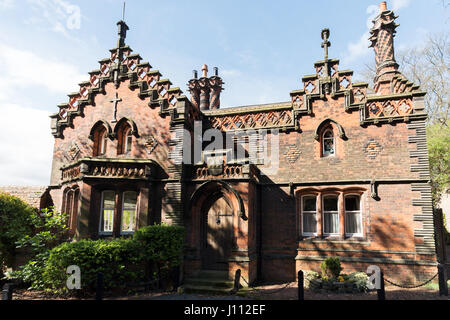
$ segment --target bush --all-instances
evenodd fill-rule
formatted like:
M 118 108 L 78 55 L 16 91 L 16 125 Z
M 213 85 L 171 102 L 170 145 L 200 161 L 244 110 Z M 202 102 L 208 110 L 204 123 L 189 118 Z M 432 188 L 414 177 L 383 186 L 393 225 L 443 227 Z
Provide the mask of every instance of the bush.
M 321 264 L 322 277 L 325 278 L 338 278 L 342 270 L 343 270 L 340 263 L 340 259 L 336 257 L 330 257 L 323 261 Z
M 0 277 L 4 266 L 10 265 L 15 251 L 15 242 L 27 235 L 31 234 L 33 229 L 32 226 L 31 216 L 37 211 L 19 198 L 6 193 L 0 193 Z
M 304 287 L 306 288 L 310 288 L 311 279 L 312 280 L 316 280 L 320 279 L 320 274 L 314 271 L 304 271 Z
M 369 277 L 366 273 L 360 272 L 356 272 L 349 275 L 348 276 L 348 281 L 355 283 L 355 284 L 357 288 L 360 292 L 365 292 L 368 290 L 368 286 L 367 286 L 369 278 Z
M 37 259 L 24 266 L 21 279 L 31 281 L 31 288 L 58 294 L 65 294 L 70 293 L 65 284 L 69 276 L 66 272 L 68 266 L 73 265 L 80 267 L 81 275 L 81 286 L 84 292 L 91 291 L 96 287 L 97 272 L 102 272 L 104 276 L 104 286 L 106 290 L 124 287 L 126 283 L 139 281 L 144 279 L 160 277 L 162 272 L 169 272 L 171 268 L 179 265 L 181 261 L 181 255 L 184 245 L 184 231 L 182 227 L 159 225 L 140 228 L 131 239 L 97 240 L 83 240 L 76 242 L 67 242 L 57 246 L 46 253 L 40 254 Z M 148 267 L 151 263 L 156 266 L 159 274 L 148 274 Z
M 73 265 L 80 267 L 81 273 L 81 286 L 88 291 L 93 290 L 96 285 L 97 273 L 101 271 L 104 275 L 104 281 L 105 289 L 115 288 L 128 281 L 132 282 L 139 278 L 144 278 L 143 272 L 135 271 L 133 267 L 143 261 L 144 256 L 141 252 L 141 248 L 137 242 L 130 239 L 117 239 L 115 240 L 83 240 L 76 242 L 68 243 L 64 243 L 50 250 L 48 258 L 42 271 L 43 286 L 45 290 L 54 293 L 68 293 L 66 282 L 68 275 L 66 272 L 68 266 Z

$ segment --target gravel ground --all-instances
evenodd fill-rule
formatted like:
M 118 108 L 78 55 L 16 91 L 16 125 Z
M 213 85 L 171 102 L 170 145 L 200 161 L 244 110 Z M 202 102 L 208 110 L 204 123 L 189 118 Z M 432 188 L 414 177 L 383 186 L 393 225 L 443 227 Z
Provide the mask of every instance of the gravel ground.
M 294 282 L 289 284 L 287 288 L 283 289 L 287 284 L 269 285 L 257 287 L 258 291 L 250 291 L 245 297 L 235 296 L 214 296 L 210 295 L 206 296 L 189 294 L 181 294 L 162 292 L 157 292 L 124 296 L 105 296 L 105 300 L 249 300 L 297 300 L 297 284 Z M 439 296 L 438 290 L 429 288 L 409 289 L 401 289 L 391 286 L 386 286 L 386 300 L 450 300 L 447 296 Z M 318 293 L 305 289 L 305 300 L 377 300 L 377 296 L 376 292 L 360 294 L 326 294 Z M 46 295 L 40 292 L 19 289 L 14 291 L 13 300 L 79 300 L 79 298 L 59 298 Z M 94 296 L 83 299 L 94 299 Z

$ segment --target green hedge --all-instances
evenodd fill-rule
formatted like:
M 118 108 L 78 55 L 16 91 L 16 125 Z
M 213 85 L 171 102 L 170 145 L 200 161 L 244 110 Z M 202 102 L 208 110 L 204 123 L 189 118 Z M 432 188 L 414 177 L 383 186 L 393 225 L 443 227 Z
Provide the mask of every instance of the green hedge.
M 156 266 L 156 270 L 168 269 L 180 264 L 182 251 L 184 246 L 184 228 L 175 226 L 155 225 L 145 227 L 138 230 L 130 240 L 124 238 L 109 240 L 81 240 L 76 242 L 64 243 L 50 250 L 48 256 L 44 262 L 44 267 L 40 269 L 41 275 L 41 288 L 52 293 L 63 294 L 69 292 L 65 285 L 69 275 L 66 272 L 68 266 L 73 265 L 80 267 L 81 275 L 81 286 L 83 291 L 91 291 L 95 288 L 97 273 L 103 271 L 105 290 L 124 287 L 126 283 L 139 281 L 148 277 L 149 266 Z M 159 276 L 153 273 L 153 277 Z
M 6 193 L 0 192 L 0 279 L 4 265 L 10 266 L 15 252 L 15 243 L 25 236 L 31 234 L 33 230 L 31 217 L 35 212 L 36 210 L 19 198 Z

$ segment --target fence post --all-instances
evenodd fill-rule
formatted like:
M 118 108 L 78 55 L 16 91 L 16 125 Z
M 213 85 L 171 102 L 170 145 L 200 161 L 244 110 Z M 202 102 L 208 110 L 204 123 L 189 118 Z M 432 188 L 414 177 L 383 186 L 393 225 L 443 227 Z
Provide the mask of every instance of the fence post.
M 240 285 L 241 270 L 239 269 L 237 269 L 235 273 L 234 286 L 230 293 L 232 294 L 236 294 L 238 292 Z
M 438 264 L 438 270 L 439 290 L 439 295 L 441 296 L 443 295 L 448 296 L 448 295 L 447 274 L 445 265 L 443 264 Z
M 302 270 L 299 270 L 298 273 L 298 300 L 303 301 L 304 299 L 304 274 Z
M 13 288 L 13 284 L 9 283 L 8 283 L 4 285 L 2 291 L 2 300 L 12 300 Z
M 377 292 L 378 300 L 385 300 L 385 290 L 384 277 L 384 273 L 382 272 L 380 272 L 380 289 L 377 289 Z
M 96 300 L 103 300 L 104 282 L 104 275 L 102 272 L 98 272 L 97 275 L 97 279 L 96 296 Z

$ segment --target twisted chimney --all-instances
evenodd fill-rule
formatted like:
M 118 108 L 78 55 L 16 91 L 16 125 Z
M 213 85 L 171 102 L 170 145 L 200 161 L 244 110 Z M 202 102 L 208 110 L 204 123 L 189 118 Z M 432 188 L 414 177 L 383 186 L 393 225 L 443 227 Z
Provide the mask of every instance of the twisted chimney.
M 395 59 L 394 48 L 394 38 L 396 33 L 396 29 L 399 25 L 395 23 L 395 19 L 398 18 L 392 11 L 388 10 L 386 2 L 380 2 L 380 13 L 373 22 L 373 26 L 370 31 L 370 39 L 371 43 L 370 47 L 373 47 L 375 52 L 376 66 L 376 76 L 374 80 L 375 84 L 375 91 L 378 92 L 383 88 L 382 84 L 390 81 L 395 74 L 398 73 L 398 65 Z
M 201 110 L 205 110 L 220 109 L 220 94 L 223 89 L 223 83 L 222 79 L 218 75 L 218 69 L 216 66 L 214 69 L 214 75 L 208 79 L 208 69 L 207 65 L 203 65 L 202 70 L 202 77 L 199 79 L 197 79 L 197 71 L 194 70 L 193 78 L 188 83 L 189 92 L 191 93 L 191 102 L 193 105 Z

